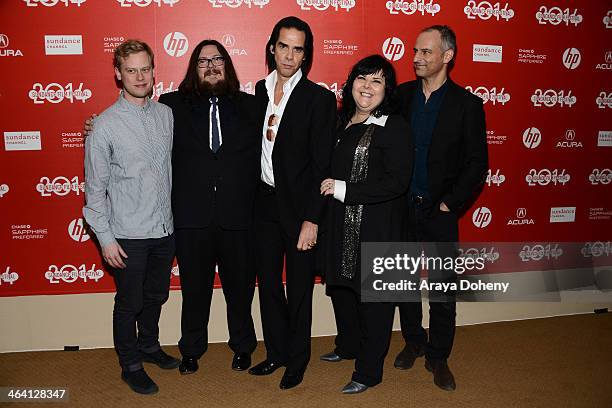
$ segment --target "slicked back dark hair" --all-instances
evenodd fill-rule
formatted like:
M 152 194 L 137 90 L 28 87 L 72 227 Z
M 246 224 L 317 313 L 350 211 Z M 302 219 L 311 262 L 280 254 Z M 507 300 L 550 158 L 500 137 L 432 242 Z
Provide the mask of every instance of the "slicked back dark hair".
M 200 96 L 200 88 L 199 84 L 200 80 L 198 74 L 198 58 L 203 47 L 210 45 L 216 46 L 220 54 L 224 59 L 225 80 L 228 84 L 229 96 L 235 96 L 240 90 L 240 84 L 233 63 L 229 54 L 223 45 L 217 41 L 212 39 L 205 39 L 198 44 L 194 49 L 190 57 L 186 73 L 184 78 L 180 84 L 178 89 L 183 95 L 189 99 Z
M 301 69 L 304 76 L 307 76 L 312 66 L 313 54 L 313 34 L 309 25 L 304 21 L 294 16 L 290 16 L 282 19 L 277 22 L 273 29 L 269 40 L 266 45 L 266 62 L 269 73 L 276 69 L 276 63 L 274 59 L 274 55 L 270 50 L 270 46 L 274 47 L 279 38 L 281 29 L 284 28 L 293 28 L 304 33 L 305 34 L 304 55 L 304 59 L 301 65 Z
M 397 85 L 395 71 L 391 63 L 381 55 L 375 54 L 364 58 L 356 63 L 352 68 L 342 90 L 343 99 L 339 115 L 340 117 L 340 124 L 344 127 L 350 120 L 354 114 L 356 109 L 356 105 L 352 95 L 352 90 L 353 84 L 356 78 L 361 75 L 369 75 L 381 72 L 385 80 L 385 92 L 383 100 L 372 114 L 376 117 L 392 113 L 391 102 L 391 97 Z

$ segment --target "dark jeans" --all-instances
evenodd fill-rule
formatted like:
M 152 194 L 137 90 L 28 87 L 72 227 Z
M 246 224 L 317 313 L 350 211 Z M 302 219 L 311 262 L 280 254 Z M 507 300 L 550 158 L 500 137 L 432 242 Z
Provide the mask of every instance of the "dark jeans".
M 314 283 L 315 260 L 314 251 L 297 251 L 297 238 L 289 237 L 282 228 L 279 218 L 275 192 L 260 189 L 257 193 L 255 219 L 255 243 L 257 274 L 259 289 L 260 308 L 264 338 L 268 360 L 286 365 L 289 372 L 303 372 L 306 368 L 310 358 L 312 310 L 312 295 Z M 286 263 L 286 295 L 282 277 L 284 259 Z
M 254 293 L 255 274 L 253 265 L 249 262 L 251 258 L 249 236 L 249 230 L 224 230 L 216 225 L 204 228 L 176 230 L 177 244 L 177 258 L 179 263 L 182 295 L 181 336 L 179 347 L 181 354 L 186 357 L 200 358 L 207 350 L 208 342 L 208 326 L 215 274 L 215 267 L 217 263 L 223 292 L 226 301 L 229 338 L 228 344 L 235 353 L 252 353 L 257 343 L 251 312 L 251 306 Z
M 142 368 L 142 357 L 141 352 L 151 353 L 160 349 L 158 324 L 162 306 L 168 300 L 171 269 L 174 256 L 175 244 L 174 235 L 161 238 L 149 239 L 118 239 L 117 241 L 129 258 L 124 259 L 127 268 L 113 270 L 116 287 L 116 293 L 113 314 L 113 335 L 115 348 L 119 358 L 119 363 L 124 371 L 135 371 Z
M 454 293 L 449 295 L 430 292 L 429 312 L 430 316 L 429 337 L 422 325 L 422 307 L 421 302 L 408 302 L 399 304 L 401 326 L 403 337 L 407 343 L 425 346 L 425 355 L 428 360 L 446 360 L 450 355 L 454 341 L 456 318 L 456 303 Z M 410 241 L 423 242 L 435 242 L 446 243 L 458 241 L 458 222 L 457 215 L 452 212 L 442 212 L 436 208 L 430 210 L 420 206 L 411 206 L 409 214 Z M 456 282 L 456 274 L 434 270 L 428 272 L 428 280 L 442 282 Z M 432 250 L 431 246 L 429 256 L 456 256 L 452 245 L 441 244 Z

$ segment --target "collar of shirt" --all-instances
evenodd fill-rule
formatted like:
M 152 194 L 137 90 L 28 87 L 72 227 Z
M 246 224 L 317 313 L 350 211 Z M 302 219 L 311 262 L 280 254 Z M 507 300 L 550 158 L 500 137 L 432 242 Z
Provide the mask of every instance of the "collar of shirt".
M 128 110 L 132 112 L 143 112 L 147 113 L 151 106 L 151 102 L 149 96 L 146 97 L 144 106 L 140 106 L 130 102 L 126 99 L 124 94 L 125 90 L 121 90 L 120 95 L 118 99 L 119 106 L 123 109 Z
M 378 118 L 372 115 L 370 115 L 366 120 L 364 123 L 365 125 L 374 124 L 379 126 L 384 127 L 388 118 L 388 115 L 383 115 L 379 117 Z
M 419 79 L 418 91 L 415 96 L 420 100 L 422 105 L 424 105 L 426 111 L 431 109 L 436 110 L 440 107 L 442 99 L 445 94 L 448 87 L 448 79 L 446 79 L 444 83 L 436 90 L 431 93 L 429 98 L 425 101 L 425 95 L 423 91 L 423 81 Z
M 296 73 L 288 80 L 287 80 L 283 86 L 283 99 L 288 98 L 288 97 L 302 77 L 303 75 L 301 69 L 298 69 Z M 273 103 L 274 101 L 274 89 L 278 79 L 278 75 L 276 70 L 274 70 L 265 78 L 265 84 L 269 100 Z

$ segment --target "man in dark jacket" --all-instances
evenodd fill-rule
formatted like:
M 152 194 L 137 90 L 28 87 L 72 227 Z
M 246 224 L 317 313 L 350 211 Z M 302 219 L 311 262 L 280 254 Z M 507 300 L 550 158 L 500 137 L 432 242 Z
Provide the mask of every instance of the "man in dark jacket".
M 177 251 L 183 301 L 182 306 L 180 350 L 183 357 L 179 370 L 181 374 L 194 373 L 198 368 L 198 360 L 206 351 L 208 343 L 207 331 L 216 267 L 217 265 L 227 306 L 227 316 L 230 348 L 235 352 L 231 367 L 235 370 L 245 370 L 250 366 L 252 353 L 257 344 L 251 313 L 251 305 L 254 288 L 254 272 L 250 263 L 250 247 L 249 230 L 252 220 L 254 195 L 259 173 L 260 144 L 258 120 L 254 96 L 239 91 L 239 82 L 231 59 L 225 48 L 216 40 L 204 40 L 197 45 L 191 55 L 187 72 L 177 91 L 162 95 L 158 101 L 171 107 L 174 117 L 174 140 L 172 156 L 173 175 L 172 206 L 176 229 Z
M 334 133 L 336 102 L 334 95 L 306 78 L 313 59 L 313 35 L 307 23 L 295 17 L 285 17 L 277 23 L 266 46 L 267 64 L 271 74 L 256 84 L 256 97 L 260 111 L 261 177 L 255 203 L 255 240 L 261 316 L 267 355 L 266 360 L 248 370 L 252 375 L 269 375 L 281 366 L 287 366 L 280 384 L 280 389 L 288 389 L 300 384 L 310 358 L 310 344 L 316 243 L 326 199 L 320 194 L 319 187 L 323 179 L 328 176 L 332 150 L 335 142 Z M 286 263 L 286 296 L 282 276 L 284 259 Z
M 430 242 L 458 242 L 458 218 L 462 208 L 482 183 L 488 166 L 485 117 L 481 100 L 453 82 L 447 75 L 452 66 L 456 50 L 456 36 L 448 26 L 433 26 L 423 30 L 417 38 L 414 50 L 414 69 L 418 79 L 399 86 L 396 92 L 397 109 L 410 123 L 415 145 L 415 162 L 410 191 L 410 231 L 413 241 Z M 430 316 L 429 339 L 422 325 L 422 302 L 408 302 L 399 304 L 402 332 L 407 344 L 395 359 L 395 366 L 400 369 L 411 368 L 417 357 L 425 355 L 427 369 L 433 373 L 435 384 L 446 391 L 456 389 L 454 378 L 446 362 L 451 352 L 455 332 L 456 306 L 454 294 L 438 297 L 430 292 Z M 455 272 L 434 276 L 430 271 L 429 280 L 456 281 Z M 449 249 L 451 245 L 441 245 Z

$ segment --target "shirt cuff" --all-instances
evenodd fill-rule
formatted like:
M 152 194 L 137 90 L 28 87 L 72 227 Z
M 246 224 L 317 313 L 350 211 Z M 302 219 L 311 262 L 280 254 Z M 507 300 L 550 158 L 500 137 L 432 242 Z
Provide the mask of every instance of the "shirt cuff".
M 346 182 L 342 180 L 334 180 L 334 195 L 333 193 L 334 198 L 343 203 L 345 198 L 346 192 Z
M 96 233 L 96 236 L 102 248 L 108 245 L 116 242 L 116 240 L 113 234 L 109 231 L 107 231 L 100 233 Z

